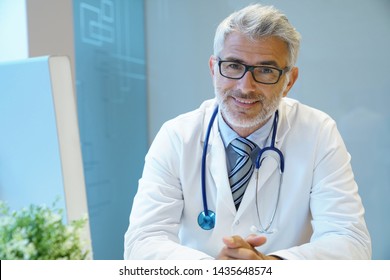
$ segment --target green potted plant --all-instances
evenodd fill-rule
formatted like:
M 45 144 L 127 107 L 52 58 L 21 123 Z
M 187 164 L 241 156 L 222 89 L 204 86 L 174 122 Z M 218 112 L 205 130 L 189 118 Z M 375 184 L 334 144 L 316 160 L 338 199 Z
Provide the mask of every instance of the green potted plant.
M 86 259 L 89 253 L 86 249 L 85 242 L 81 239 L 80 234 L 87 222 L 87 218 L 76 220 L 66 224 L 63 221 L 63 210 L 55 207 L 56 202 L 50 207 L 43 205 L 30 205 L 29 207 L 21 209 L 17 211 L 11 211 L 8 205 L 4 202 L 0 201 L 0 259 L 5 260 L 15 260 L 20 259 L 29 260 L 79 259 Z

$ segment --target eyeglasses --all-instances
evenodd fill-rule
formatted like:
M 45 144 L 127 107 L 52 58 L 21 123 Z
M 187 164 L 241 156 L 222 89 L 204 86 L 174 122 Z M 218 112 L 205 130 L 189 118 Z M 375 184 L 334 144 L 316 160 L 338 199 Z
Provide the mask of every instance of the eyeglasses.
M 234 61 L 218 60 L 219 71 L 222 76 L 231 79 L 240 79 L 249 71 L 251 72 L 254 80 L 259 83 L 266 84 L 276 84 L 279 80 L 282 74 L 288 72 L 290 68 L 288 67 L 281 69 L 269 66 L 254 66 L 248 65 Z

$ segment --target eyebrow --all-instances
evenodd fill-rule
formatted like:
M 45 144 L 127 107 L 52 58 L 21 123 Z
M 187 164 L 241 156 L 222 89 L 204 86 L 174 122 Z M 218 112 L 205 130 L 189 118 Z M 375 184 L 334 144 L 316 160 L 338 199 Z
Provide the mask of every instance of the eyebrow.
M 260 65 L 264 65 L 273 66 L 278 68 L 280 67 L 278 63 L 276 61 L 272 60 L 268 61 L 262 61 Z
M 273 66 L 277 68 L 280 68 L 279 64 L 276 61 L 272 60 L 269 60 L 265 61 L 261 61 L 253 65 L 256 66 Z M 244 64 L 248 65 L 247 64 L 247 63 L 241 59 L 236 58 L 232 57 L 227 57 L 224 59 L 223 60 L 236 62 Z

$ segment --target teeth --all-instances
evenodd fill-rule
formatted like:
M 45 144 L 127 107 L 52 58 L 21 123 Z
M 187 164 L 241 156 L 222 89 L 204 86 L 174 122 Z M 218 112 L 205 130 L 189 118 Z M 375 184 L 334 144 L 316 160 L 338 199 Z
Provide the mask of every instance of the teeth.
M 236 99 L 238 102 L 246 104 L 251 104 L 255 103 L 255 101 L 241 100 Z

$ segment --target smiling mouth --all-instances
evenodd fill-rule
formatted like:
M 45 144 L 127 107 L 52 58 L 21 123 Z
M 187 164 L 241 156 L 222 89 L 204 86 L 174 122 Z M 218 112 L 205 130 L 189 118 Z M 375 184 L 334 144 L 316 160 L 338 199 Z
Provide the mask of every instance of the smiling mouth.
M 250 105 L 254 104 L 258 102 L 258 100 L 257 100 L 241 99 L 233 97 L 233 98 L 235 101 L 236 102 L 240 104 L 246 105 Z

